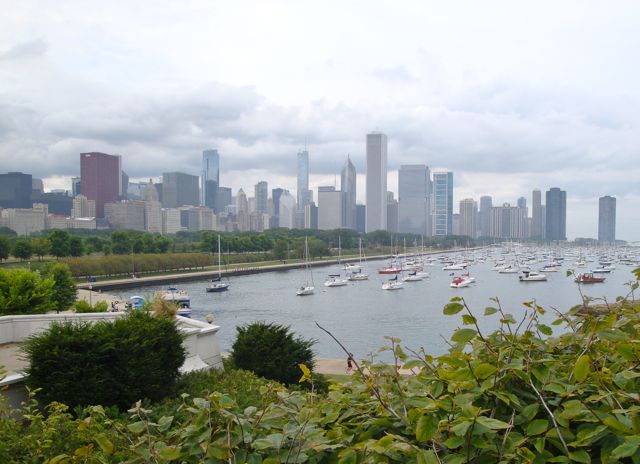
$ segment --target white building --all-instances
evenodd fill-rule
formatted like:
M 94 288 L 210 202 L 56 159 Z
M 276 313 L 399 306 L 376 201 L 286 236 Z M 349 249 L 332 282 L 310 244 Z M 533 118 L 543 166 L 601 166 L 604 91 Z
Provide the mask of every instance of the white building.
M 327 187 L 320 186 L 318 189 L 318 229 L 323 230 L 334 230 L 342 227 L 343 211 L 343 192 L 335 190 L 335 187 Z
M 170 234 L 174 234 L 182 230 L 181 223 L 181 212 L 179 208 L 163 208 L 162 211 L 162 235 Z
M 291 229 L 295 227 L 296 209 L 296 201 L 294 197 L 289 193 L 286 189 L 281 195 L 279 201 L 279 211 L 280 215 L 279 226 L 282 227 Z
M 34 208 L 30 209 L 24 209 L 20 208 L 16 209 L 11 208 L 0 211 L 0 226 L 8 227 L 13 230 L 19 235 L 28 235 L 35 232 L 45 231 L 47 214 L 48 210 L 46 205 L 42 205 L 34 204 Z
M 366 135 L 366 232 L 387 229 L 387 135 L 375 132 Z
M 96 204 L 95 200 L 90 200 L 85 196 L 80 194 L 73 198 L 73 202 L 72 217 L 77 218 L 90 218 L 96 216 Z

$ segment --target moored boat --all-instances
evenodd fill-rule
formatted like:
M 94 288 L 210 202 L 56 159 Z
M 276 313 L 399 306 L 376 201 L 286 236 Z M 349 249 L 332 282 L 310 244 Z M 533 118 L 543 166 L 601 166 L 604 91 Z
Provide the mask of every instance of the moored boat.
M 594 273 L 579 273 L 574 279 L 575 282 L 584 284 L 585 283 L 601 283 L 605 281 L 605 277 L 597 277 L 592 274 Z
M 174 287 L 170 287 L 164 291 L 159 293 L 161 299 L 168 302 L 175 304 L 178 308 L 177 313 L 179 316 L 190 317 L 192 311 L 190 304 L 190 299 L 188 293 L 184 290 L 179 290 Z
M 546 281 L 548 277 L 544 274 L 539 272 L 531 271 L 523 271 L 523 275 L 519 275 L 519 281 L 524 282 L 529 282 Z

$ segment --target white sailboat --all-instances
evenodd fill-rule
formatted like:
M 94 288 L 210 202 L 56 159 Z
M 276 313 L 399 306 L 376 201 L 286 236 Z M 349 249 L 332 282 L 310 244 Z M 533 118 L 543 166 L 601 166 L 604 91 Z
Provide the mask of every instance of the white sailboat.
M 210 292 L 220 292 L 228 290 L 229 283 L 225 282 L 222 282 L 221 273 L 221 248 L 220 235 L 218 235 L 218 277 L 210 282 L 205 291 Z
M 403 288 L 404 282 L 398 280 L 398 276 L 397 275 L 393 278 L 388 280 L 383 283 L 381 288 L 384 290 L 398 290 Z
M 297 290 L 296 295 L 301 296 L 310 295 L 314 293 L 315 287 L 314 288 L 313 274 L 309 262 L 309 256 L 308 239 L 309 238 L 305 237 L 305 246 L 304 253 L 305 267 L 308 273 L 308 280 L 301 286 Z
M 363 258 L 362 245 L 362 240 L 360 237 L 359 242 L 359 262 L 357 265 L 353 264 L 348 273 L 348 280 L 353 281 L 360 281 L 368 279 L 368 274 L 362 271 Z

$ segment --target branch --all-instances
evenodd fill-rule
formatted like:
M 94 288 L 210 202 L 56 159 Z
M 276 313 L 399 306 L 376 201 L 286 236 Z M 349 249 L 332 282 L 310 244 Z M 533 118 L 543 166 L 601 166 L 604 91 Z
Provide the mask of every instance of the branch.
M 551 419 L 555 429 L 567 455 L 570 454 L 566 443 L 561 433 L 558 425 L 552 412 L 549 408 L 547 404 L 544 399 L 531 380 L 529 378 L 529 383 L 533 389 L 540 400 L 544 408 L 545 408 Z

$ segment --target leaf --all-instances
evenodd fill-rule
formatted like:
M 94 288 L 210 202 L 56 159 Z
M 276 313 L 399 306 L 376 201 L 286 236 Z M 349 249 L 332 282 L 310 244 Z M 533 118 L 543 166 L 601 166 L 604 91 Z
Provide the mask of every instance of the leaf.
M 56 456 L 47 462 L 49 463 L 47 464 L 63 464 L 69 462 L 69 456 L 65 454 L 63 454 Z
M 628 335 L 624 331 L 612 329 L 604 329 L 597 332 L 598 337 L 601 339 L 611 341 L 622 341 L 628 339 Z
M 438 429 L 438 425 L 439 421 L 436 415 L 423 415 L 418 419 L 416 427 L 416 439 L 421 442 L 426 442 L 430 440 L 434 436 Z
M 611 454 L 611 459 L 620 459 L 626 457 L 630 457 L 634 455 L 637 451 L 640 446 L 640 436 L 636 435 L 637 436 L 630 436 L 626 437 L 624 442 L 613 450 Z
M 446 315 L 453 315 L 457 314 L 465 308 L 462 304 L 455 302 L 457 303 L 448 303 L 443 309 L 443 314 Z
M 302 363 L 298 365 L 301 370 L 303 374 L 298 382 L 300 383 L 305 382 L 311 382 L 312 380 L 311 373 L 310 369 L 304 364 Z
M 490 364 L 486 363 L 482 363 L 473 368 L 474 375 L 480 379 L 485 379 L 487 378 L 497 371 L 496 367 Z
M 168 430 L 171 425 L 173 420 L 173 416 L 163 416 L 159 419 L 158 424 L 158 430 L 162 432 L 164 432 Z
M 590 364 L 591 361 L 589 355 L 582 355 L 576 362 L 574 366 L 574 374 L 577 381 L 581 382 L 585 380 L 589 372 Z
M 452 335 L 451 340 L 457 343 L 466 343 L 473 339 L 477 335 L 477 331 L 473 329 L 459 329 Z
M 127 427 L 132 433 L 137 434 L 141 433 L 145 428 L 145 423 L 142 421 L 138 421 L 127 425 Z
M 114 444 L 103 434 L 98 434 L 95 438 L 96 441 L 102 450 L 104 452 L 109 455 L 113 453 L 114 449 Z
M 486 316 L 494 314 L 498 312 L 498 309 L 494 307 L 487 307 L 486 309 L 485 307 L 484 315 Z
M 573 452 L 569 452 L 569 458 L 574 461 L 586 464 L 590 464 L 591 463 L 591 459 L 589 455 L 586 451 L 582 450 L 577 450 Z
M 553 334 L 553 330 L 548 326 L 544 324 L 539 324 L 538 323 L 537 328 L 541 333 L 545 335 L 550 336 Z
M 339 457 L 338 464 L 356 464 L 357 462 L 357 455 L 354 450 L 350 449 L 345 449 L 339 453 Z
M 526 431 L 527 435 L 531 436 L 536 435 L 543 433 L 547 430 L 549 425 L 549 421 L 545 419 L 538 419 L 533 421 L 527 426 Z
M 462 320 L 464 325 L 472 325 L 476 323 L 477 321 L 475 317 L 471 315 L 465 314 L 463 315 L 462 316 Z
M 479 416 L 475 419 L 477 423 L 486 427 L 492 430 L 506 429 L 511 427 L 509 424 L 500 420 L 491 418 L 484 416 Z
M 171 461 L 176 460 L 180 458 L 181 454 L 180 450 L 176 447 L 174 446 L 170 446 L 159 451 L 158 454 L 159 458 L 166 461 Z
M 438 459 L 436 455 L 433 451 L 429 450 L 430 451 L 422 450 L 418 450 L 416 457 L 417 464 L 437 464 L 439 463 Z

